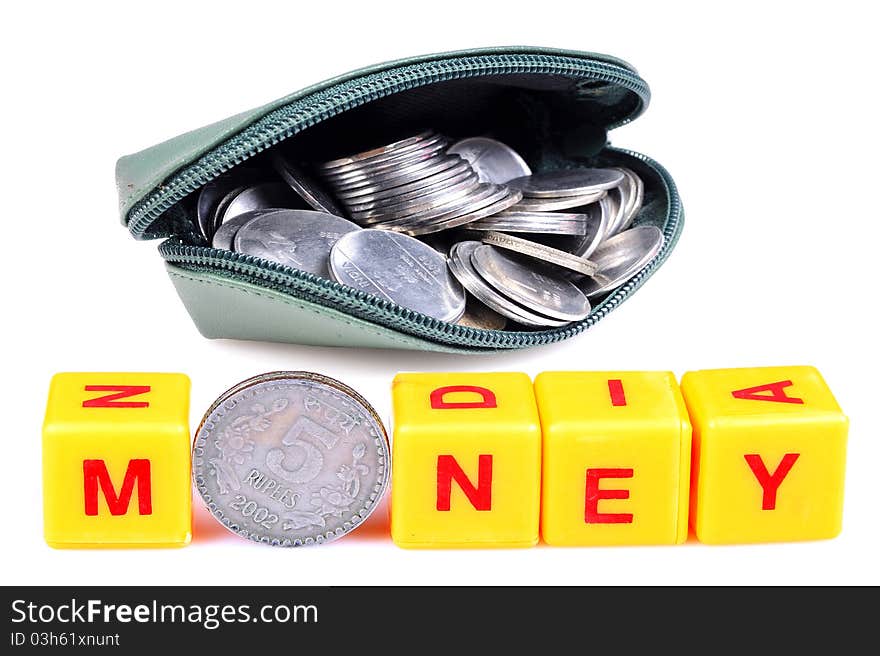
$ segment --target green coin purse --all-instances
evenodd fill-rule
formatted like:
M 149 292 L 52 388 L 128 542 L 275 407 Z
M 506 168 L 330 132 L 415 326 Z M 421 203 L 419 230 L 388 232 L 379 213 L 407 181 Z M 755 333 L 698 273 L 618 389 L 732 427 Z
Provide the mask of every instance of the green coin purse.
M 323 345 L 461 352 L 497 351 L 551 343 L 579 334 L 606 316 L 643 285 L 672 252 L 683 227 L 683 210 L 675 184 L 664 167 L 645 155 L 609 146 L 607 132 L 636 118 L 646 109 L 651 95 L 647 85 L 627 62 L 601 54 L 528 47 L 508 47 L 443 53 L 390 62 L 346 74 L 120 159 L 116 172 L 122 221 L 136 239 L 164 239 L 159 248 L 172 283 L 200 332 L 207 338 L 227 338 Z M 558 328 L 487 330 L 443 322 L 356 289 L 247 254 L 211 248 L 199 231 L 195 204 L 202 187 L 234 167 L 254 167 L 280 144 L 309 161 L 323 161 L 382 144 L 429 127 L 454 139 L 488 134 L 520 152 L 534 172 L 582 167 L 621 166 L 632 170 L 644 180 L 644 203 L 633 225 L 655 225 L 665 234 L 663 248 L 635 277 L 596 301 L 588 318 Z

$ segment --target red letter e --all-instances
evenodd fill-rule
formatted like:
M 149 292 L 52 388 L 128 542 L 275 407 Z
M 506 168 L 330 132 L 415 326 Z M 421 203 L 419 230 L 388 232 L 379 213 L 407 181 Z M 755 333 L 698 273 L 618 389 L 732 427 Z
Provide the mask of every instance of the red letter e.
M 629 490 L 623 489 L 608 490 L 599 488 L 600 480 L 604 478 L 633 478 L 633 469 L 613 468 L 586 469 L 585 516 L 585 523 L 632 523 L 634 516 L 630 513 L 599 513 L 598 504 L 601 499 L 629 499 Z

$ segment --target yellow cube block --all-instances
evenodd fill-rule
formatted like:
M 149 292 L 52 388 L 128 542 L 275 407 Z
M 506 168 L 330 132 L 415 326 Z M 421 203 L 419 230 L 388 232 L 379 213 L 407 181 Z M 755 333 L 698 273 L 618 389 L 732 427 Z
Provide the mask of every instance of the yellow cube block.
M 832 538 L 841 531 L 846 443 L 848 422 L 817 369 L 811 366 L 711 370 L 690 372 L 682 378 L 682 388 L 694 427 L 693 481 L 691 488 L 691 520 L 699 541 L 712 544 L 787 541 Z
M 394 422 L 393 431 L 391 525 L 392 538 L 397 545 L 410 548 L 477 547 L 527 547 L 537 544 L 540 501 L 541 431 L 531 380 L 523 373 L 404 373 L 396 375 L 392 387 Z
M 543 432 L 543 464 L 541 534 L 546 544 L 562 546 L 587 545 L 677 544 L 686 540 L 691 440 L 691 428 L 681 392 L 671 372 L 545 372 L 536 377 L 535 388 Z
M 189 542 L 191 534 L 190 436 L 188 418 L 190 381 L 184 374 L 150 373 L 59 373 L 52 378 L 43 429 L 44 536 L 49 545 L 57 548 L 182 546 Z

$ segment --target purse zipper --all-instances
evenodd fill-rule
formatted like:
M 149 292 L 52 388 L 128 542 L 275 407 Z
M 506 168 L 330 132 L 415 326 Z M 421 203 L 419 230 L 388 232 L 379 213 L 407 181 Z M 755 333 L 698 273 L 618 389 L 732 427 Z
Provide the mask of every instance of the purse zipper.
M 620 65 L 573 57 L 535 53 L 529 54 L 466 56 L 419 63 L 398 68 L 391 76 L 384 70 L 336 84 L 275 110 L 187 166 L 136 204 L 128 214 L 129 229 L 135 237 L 148 238 L 166 235 L 148 233 L 149 227 L 170 207 L 236 165 L 305 129 L 351 108 L 404 89 L 452 79 L 500 74 L 531 73 L 570 75 L 621 85 L 638 93 L 644 102 L 636 110 L 607 127 L 611 129 L 629 122 L 643 110 L 650 96 L 646 85 L 635 72 Z M 235 279 L 267 286 L 389 328 L 449 346 L 475 350 L 510 349 L 555 342 L 576 335 L 595 324 L 626 299 L 665 260 L 677 240 L 683 220 L 681 203 L 673 180 L 660 164 L 640 153 L 607 147 L 604 151 L 632 156 L 655 170 L 665 185 L 669 204 L 664 230 L 664 243 L 659 253 L 644 269 L 600 303 L 587 318 L 563 327 L 540 331 L 501 331 L 472 328 L 440 321 L 354 289 L 277 263 L 245 254 L 183 243 L 179 237 L 171 237 L 158 248 L 166 262 L 184 267 L 222 270 Z

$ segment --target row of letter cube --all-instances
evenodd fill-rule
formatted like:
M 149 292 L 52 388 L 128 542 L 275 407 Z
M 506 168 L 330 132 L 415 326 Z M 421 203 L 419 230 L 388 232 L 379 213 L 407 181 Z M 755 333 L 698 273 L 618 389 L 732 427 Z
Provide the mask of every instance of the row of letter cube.
M 550 545 L 604 545 L 677 544 L 687 540 L 689 522 L 700 541 L 714 544 L 803 540 L 834 537 L 841 529 L 847 421 L 817 370 L 810 366 L 702 371 L 685 374 L 680 387 L 669 372 L 545 372 L 532 381 L 523 373 L 400 373 L 393 383 L 392 538 L 399 546 L 417 548 L 466 547 L 520 547 L 536 545 L 539 535 Z
M 703 543 L 738 543 L 833 538 L 841 527 L 847 421 L 818 372 L 810 367 L 702 371 L 685 374 L 680 387 L 669 372 L 546 372 L 533 381 L 519 373 L 409 373 L 396 376 L 392 389 L 394 416 L 392 471 L 391 530 L 393 541 L 404 547 L 506 547 L 535 545 L 540 534 L 549 545 L 677 544 L 687 539 L 689 523 Z M 46 542 L 56 547 L 179 546 L 189 542 L 191 530 L 189 379 L 181 374 L 90 374 L 59 374 L 53 378 L 43 431 L 44 520 Z

